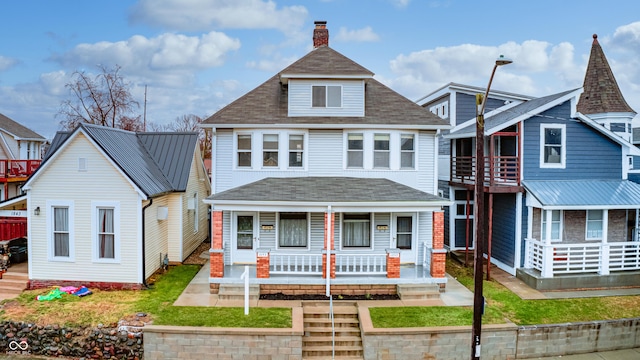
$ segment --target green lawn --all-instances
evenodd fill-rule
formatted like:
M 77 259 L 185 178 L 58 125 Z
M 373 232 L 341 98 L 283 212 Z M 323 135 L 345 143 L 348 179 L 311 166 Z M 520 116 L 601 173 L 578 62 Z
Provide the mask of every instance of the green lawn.
M 483 324 L 496 324 L 512 322 L 518 325 L 547 324 L 640 317 L 640 296 L 621 296 L 590 298 L 562 299 L 556 300 L 522 300 L 515 294 L 497 282 L 484 280 L 483 284 L 486 303 Z M 374 326 L 379 328 L 449 326 L 472 325 L 473 307 L 452 307 L 436 306 L 427 307 L 370 308 L 370 313 Z M 464 267 L 453 261 L 447 261 L 447 272 L 468 288 L 473 290 L 473 269 Z

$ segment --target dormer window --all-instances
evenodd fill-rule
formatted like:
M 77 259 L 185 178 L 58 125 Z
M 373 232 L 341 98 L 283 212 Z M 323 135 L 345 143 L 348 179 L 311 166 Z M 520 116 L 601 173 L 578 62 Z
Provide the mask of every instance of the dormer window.
M 342 107 L 342 86 L 335 86 L 313 85 L 312 88 L 312 107 L 317 107 L 321 108 L 330 107 Z

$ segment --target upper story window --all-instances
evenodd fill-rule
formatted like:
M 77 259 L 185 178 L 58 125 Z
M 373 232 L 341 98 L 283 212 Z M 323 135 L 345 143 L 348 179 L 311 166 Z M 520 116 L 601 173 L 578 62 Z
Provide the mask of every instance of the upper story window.
M 544 168 L 565 168 L 566 146 L 566 130 L 565 125 L 559 124 L 542 124 L 540 137 L 541 141 L 540 154 L 540 166 Z
M 263 134 L 263 167 L 278 167 L 278 147 L 279 149 L 278 140 L 278 134 Z
M 347 137 L 347 168 L 363 168 L 363 154 L 364 150 L 363 135 L 362 133 L 350 133 Z
M 411 169 L 415 168 L 415 159 L 414 134 L 401 134 L 401 157 L 400 164 L 401 168 L 406 169 Z
M 374 168 L 389 168 L 390 152 L 390 134 L 374 134 Z
M 334 85 L 330 86 L 320 85 L 313 85 L 312 88 L 312 107 L 342 107 L 342 87 Z
M 303 167 L 304 135 L 300 134 L 289 134 L 289 167 Z
M 251 142 L 251 134 L 237 134 L 237 145 L 238 167 L 252 167 L 251 156 L 252 145 Z

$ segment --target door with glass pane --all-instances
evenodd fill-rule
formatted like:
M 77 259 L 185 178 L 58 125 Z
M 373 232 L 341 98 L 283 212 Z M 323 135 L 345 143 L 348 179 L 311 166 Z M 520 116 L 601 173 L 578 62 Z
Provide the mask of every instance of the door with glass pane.
M 257 236 L 257 228 L 256 224 L 257 216 L 253 213 L 238 213 L 234 218 L 233 251 L 233 257 L 232 261 L 235 263 L 255 263 L 256 261 L 255 247 Z
M 415 224 L 415 218 L 410 214 L 399 214 L 394 217 L 394 232 L 393 236 L 395 240 L 395 247 L 400 250 L 400 257 L 401 263 L 416 263 L 416 247 Z

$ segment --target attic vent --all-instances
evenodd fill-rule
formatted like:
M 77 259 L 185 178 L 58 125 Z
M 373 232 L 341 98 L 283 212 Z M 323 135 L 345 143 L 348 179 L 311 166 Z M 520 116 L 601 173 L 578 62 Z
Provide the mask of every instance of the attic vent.
M 78 171 L 82 172 L 86 172 L 88 170 L 87 167 L 88 166 L 86 158 L 78 158 Z

